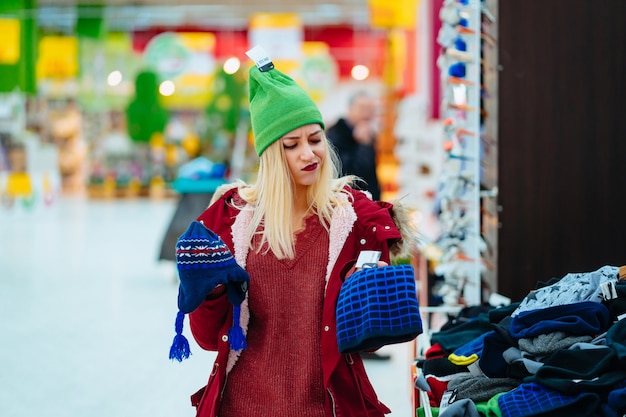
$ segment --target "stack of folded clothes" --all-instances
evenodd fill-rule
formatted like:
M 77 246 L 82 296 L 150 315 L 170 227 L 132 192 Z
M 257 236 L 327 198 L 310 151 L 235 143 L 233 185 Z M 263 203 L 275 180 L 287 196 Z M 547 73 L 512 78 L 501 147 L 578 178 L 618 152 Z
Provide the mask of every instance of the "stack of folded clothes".
M 507 306 L 494 307 L 487 304 L 465 308 L 431 336 L 431 346 L 417 363 L 422 379 L 420 388 L 427 391 L 430 404 L 423 404 L 416 410 L 418 416 L 425 415 L 425 407 L 432 416 L 454 417 L 458 416 L 519 417 L 531 416 L 616 417 L 626 415 L 626 320 L 621 320 L 626 314 L 626 267 L 604 266 L 594 272 L 570 274 L 540 284 L 521 301 Z

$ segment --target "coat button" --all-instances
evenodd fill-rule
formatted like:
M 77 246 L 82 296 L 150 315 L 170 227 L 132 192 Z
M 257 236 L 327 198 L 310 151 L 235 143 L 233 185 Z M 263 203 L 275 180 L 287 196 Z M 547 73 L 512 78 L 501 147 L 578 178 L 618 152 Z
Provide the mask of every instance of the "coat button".
M 228 340 L 228 335 L 224 334 L 226 335 L 223 335 L 221 339 L 223 340 L 221 341 L 227 342 Z
M 366 242 L 366 240 L 365 239 L 361 239 L 360 242 L 363 246 Z
M 385 226 L 384 228 L 387 230 L 391 229 L 390 228 L 390 226 Z
M 328 325 L 327 325 L 325 326 L 324 327 L 324 331 L 329 331 L 329 329 L 330 329 Z
M 376 226 L 373 226 L 372 229 L 373 232 L 376 232 L 377 229 Z

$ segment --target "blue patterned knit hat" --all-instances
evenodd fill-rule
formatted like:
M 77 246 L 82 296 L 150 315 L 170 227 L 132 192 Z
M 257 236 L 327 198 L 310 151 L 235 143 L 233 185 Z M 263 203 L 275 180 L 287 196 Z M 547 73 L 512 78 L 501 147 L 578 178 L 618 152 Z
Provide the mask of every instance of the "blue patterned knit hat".
M 415 339 L 423 331 L 417 296 L 414 271 L 410 264 L 372 268 L 365 268 L 350 275 L 343 284 L 337 302 L 336 313 L 338 346 L 341 353 L 347 353 L 374 350 L 386 345 L 405 342 Z
M 176 260 L 180 281 L 178 297 L 178 312 L 175 324 L 176 335 L 170 350 L 170 359 L 181 361 L 190 355 L 189 343 L 182 333 L 185 314 L 191 313 L 200 306 L 207 296 L 211 292 L 219 285 L 226 286 L 228 299 L 234 306 L 234 323 L 229 333 L 230 347 L 236 350 L 246 349 L 245 336 L 239 324 L 240 305 L 245 297 L 250 279 L 248 273 L 238 265 L 229 249 L 219 236 L 198 221 L 193 221 L 183 235 L 178 239 L 176 247 Z

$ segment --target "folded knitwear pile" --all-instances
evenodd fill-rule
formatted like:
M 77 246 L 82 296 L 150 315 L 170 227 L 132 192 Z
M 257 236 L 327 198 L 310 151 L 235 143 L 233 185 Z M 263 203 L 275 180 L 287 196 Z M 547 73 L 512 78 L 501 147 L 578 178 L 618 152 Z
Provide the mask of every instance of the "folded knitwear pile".
M 573 273 L 549 281 L 527 295 L 522 301 L 501 307 L 485 305 L 464 308 L 455 319 L 451 320 L 431 336 L 431 346 L 417 363 L 423 377 L 420 389 L 427 391 L 430 403 L 419 405 L 417 416 L 431 415 L 447 417 L 490 416 L 513 417 L 539 416 L 596 417 L 616 417 L 626 415 L 626 320 L 621 320 L 626 314 L 626 280 L 618 267 L 606 265 L 593 272 Z

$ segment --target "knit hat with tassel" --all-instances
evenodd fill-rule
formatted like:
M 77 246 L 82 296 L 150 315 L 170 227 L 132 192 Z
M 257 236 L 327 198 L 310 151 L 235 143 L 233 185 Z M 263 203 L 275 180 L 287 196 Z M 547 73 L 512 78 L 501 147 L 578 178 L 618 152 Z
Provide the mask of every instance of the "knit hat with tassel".
M 246 348 L 245 336 L 239 322 L 240 306 L 244 299 L 247 291 L 250 279 L 248 274 L 235 260 L 229 249 L 219 236 L 198 221 L 193 221 L 177 241 L 176 250 L 176 260 L 180 281 L 178 297 L 178 312 L 175 323 L 175 336 L 170 351 L 170 359 L 180 361 L 187 358 L 191 355 L 188 341 L 182 333 L 185 315 L 194 311 L 218 285 L 225 285 L 229 301 L 233 304 L 233 325 L 229 332 L 229 341 L 232 349 L 239 351 Z

